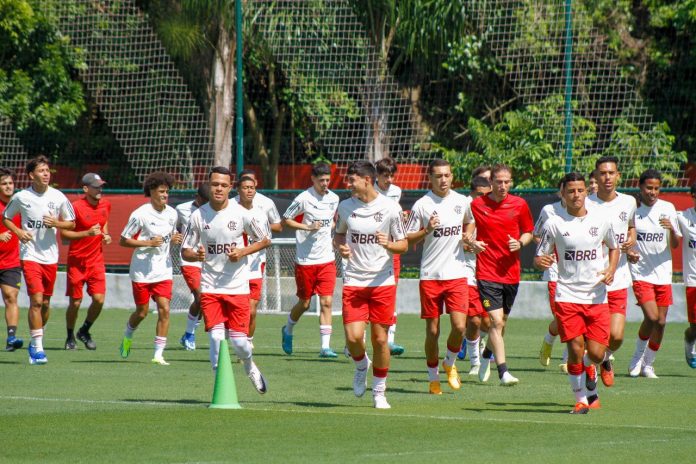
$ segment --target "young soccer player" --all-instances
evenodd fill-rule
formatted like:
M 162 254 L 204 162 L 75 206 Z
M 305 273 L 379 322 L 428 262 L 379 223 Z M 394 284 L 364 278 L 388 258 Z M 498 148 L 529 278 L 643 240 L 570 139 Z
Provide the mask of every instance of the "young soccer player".
M 112 241 L 108 228 L 108 220 L 111 209 L 111 203 L 102 196 L 103 185 L 107 183 L 96 173 L 87 173 L 82 178 L 84 196 L 72 203 L 75 214 L 75 229 L 62 231 L 61 236 L 70 241 L 67 264 L 67 283 L 66 294 L 69 298 L 69 304 L 66 313 L 67 338 L 65 344 L 65 350 L 76 350 L 76 337 L 90 350 L 96 350 L 96 345 L 89 331 L 101 312 L 104 302 L 106 286 L 105 266 L 103 252 L 103 245 L 109 245 Z M 83 297 L 83 289 L 85 285 L 92 300 L 83 324 L 76 335 L 74 331 L 78 313 Z
M 366 161 L 358 161 L 350 165 L 347 172 L 347 181 L 352 197 L 339 203 L 338 216 L 334 244 L 343 258 L 347 261 L 344 278 L 343 297 L 343 319 L 347 346 L 355 363 L 353 386 L 354 394 L 358 397 L 363 396 L 366 390 L 367 370 L 371 363 L 366 354 L 364 337 L 367 323 L 370 322 L 373 353 L 373 403 L 375 408 L 382 409 L 390 408 L 385 395 L 390 358 L 390 350 L 388 344 L 388 327 L 393 324 L 396 292 L 392 255 L 404 253 L 408 246 L 403 226 L 402 211 L 399 205 L 377 192 L 374 187 L 376 171 L 373 165 Z
M 610 223 L 600 209 L 586 209 L 586 189 L 584 175 L 576 173 L 568 173 L 562 181 L 562 194 L 567 210 L 549 218 L 543 226 L 542 236 L 536 252 L 535 265 L 541 269 L 547 269 L 556 261 L 558 265 L 558 274 L 554 314 L 557 320 L 562 342 L 568 345 L 568 374 L 571 387 L 575 396 L 575 405 L 571 414 L 586 414 L 589 410 L 601 407 L 596 390 L 596 370 L 594 363 L 604 362 L 609 338 L 610 315 L 607 306 L 607 292 L 606 285 L 611 284 L 619 255 L 618 244 Z M 603 253 L 603 243 L 607 245 L 609 266 L 605 268 Z
M 642 173 L 639 179 L 639 205 L 636 211 L 635 225 L 639 258 L 636 262 L 630 262 L 629 266 L 633 281 L 633 289 L 644 316 L 638 332 L 635 351 L 629 364 L 629 375 L 635 378 L 639 375 L 649 378 L 657 378 L 653 365 L 657 352 L 661 345 L 669 307 L 672 303 L 672 260 L 671 249 L 678 246 L 679 227 L 676 222 L 676 210 L 672 204 L 659 199 L 662 177 L 660 171 L 649 169 Z
M 295 230 L 296 241 L 295 274 L 298 301 L 291 310 L 288 316 L 286 325 L 282 329 L 282 349 L 287 354 L 293 354 L 293 330 L 303 313 L 309 308 L 312 295 L 318 295 L 321 310 L 319 319 L 321 343 L 319 356 L 323 358 L 337 358 L 336 353 L 330 348 L 330 340 L 332 332 L 332 310 L 333 296 L 336 280 L 335 256 L 332 246 L 332 231 L 335 226 L 335 217 L 339 202 L 339 197 L 328 189 L 331 177 L 330 165 L 323 163 L 317 163 L 312 168 L 312 186 L 297 196 L 290 205 L 283 215 L 283 223 L 288 227 Z M 303 216 L 301 222 L 297 220 L 299 215 Z
M 200 306 L 200 286 L 201 266 L 200 262 L 189 262 L 182 259 L 180 266 L 181 273 L 187 285 L 193 296 L 193 300 L 188 310 L 187 321 L 185 332 L 180 339 L 180 344 L 188 351 L 194 351 L 196 347 L 195 336 L 195 331 L 199 323 L 201 317 Z M 209 185 L 203 182 L 198 188 L 194 200 L 182 203 L 175 207 L 177 214 L 177 229 L 180 233 L 184 234 L 192 213 L 209 201 Z
M 171 243 L 181 244 L 182 235 L 176 231 L 177 215 L 175 209 L 167 205 L 169 191 L 176 181 L 171 174 L 160 171 L 152 172 L 145 180 L 143 189 L 145 195 L 150 201 L 136 209 L 130 216 L 127 224 L 121 234 L 120 241 L 121 246 L 134 249 L 130 266 L 130 275 L 136 308 L 129 318 L 120 348 L 121 357 L 127 358 L 131 350 L 133 333 L 148 314 L 150 297 L 156 302 L 158 315 L 152 363 L 165 366 L 170 364 L 164 359 L 163 354 L 166 344 L 169 325 L 169 307 L 172 294 L 172 277 L 173 271 L 170 250 Z
M 442 395 L 439 377 L 439 354 L 440 316 L 446 310 L 450 317 L 451 330 L 447 339 L 447 351 L 442 364 L 450 387 L 454 390 L 461 389 L 461 381 L 455 363 L 463 341 L 469 304 L 466 263 L 462 241 L 463 224 L 471 222 L 470 198 L 451 190 L 452 180 L 451 167 L 447 161 L 438 159 L 431 162 L 428 169 L 431 190 L 414 204 L 406 230 L 409 245 L 424 241 L 421 263 L 419 288 L 421 305 L 421 317 L 426 322 L 425 352 L 430 394 Z
M 213 370 L 217 370 L 220 343 L 228 333 L 229 340 L 237 356 L 243 363 L 245 371 L 258 392 L 264 394 L 267 390 L 266 381 L 253 360 L 251 343 L 247 340 L 250 314 L 249 297 L 249 273 L 247 257 L 270 245 L 270 231 L 262 229 L 252 214 L 238 204 L 229 200 L 229 195 L 232 189 L 232 174 L 226 167 L 214 167 L 209 174 L 210 201 L 192 214 L 182 247 L 182 257 L 188 261 L 202 261 L 201 282 L 201 308 L 210 340 L 210 359 Z M 245 246 L 244 232 L 250 238 L 249 246 Z
M 683 265 L 683 272 L 686 296 L 686 308 L 689 325 L 684 333 L 685 360 L 689 367 L 696 369 L 696 257 L 696 183 L 690 187 L 690 194 L 694 202 L 694 206 L 678 213 L 677 220 L 679 230 L 677 235 L 683 237 L 682 251 Z
M 17 337 L 17 328 L 19 320 L 19 309 L 17 301 L 21 282 L 21 271 L 19 255 L 19 239 L 4 224 L 0 222 L 0 288 L 5 307 L 5 318 L 7 330 L 6 351 L 14 351 L 23 347 L 23 340 Z M 13 171 L 5 168 L 0 168 L 0 214 L 4 211 L 15 191 Z M 19 215 L 15 215 L 12 220 L 17 228 L 21 228 L 21 219 Z
M 50 186 L 51 173 L 48 159 L 44 156 L 39 156 L 27 162 L 26 171 L 31 181 L 30 187 L 14 195 L 2 214 L 4 225 L 18 237 L 20 242 L 20 258 L 30 302 L 29 323 L 31 342 L 28 348 L 30 364 L 46 364 L 47 360 L 43 347 L 44 328 L 50 316 L 50 302 L 56 278 L 58 257 L 57 230 L 71 230 L 75 227 L 73 207 L 64 194 Z M 17 214 L 21 215 L 21 229 L 11 219 Z

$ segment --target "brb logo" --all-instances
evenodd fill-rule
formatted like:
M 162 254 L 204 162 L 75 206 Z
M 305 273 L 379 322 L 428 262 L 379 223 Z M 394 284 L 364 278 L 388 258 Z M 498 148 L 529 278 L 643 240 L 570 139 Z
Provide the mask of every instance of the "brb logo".
M 351 233 L 351 242 L 355 244 L 377 244 L 377 239 L 376 235 L 372 235 L 357 233 Z
M 438 228 L 433 231 L 433 236 L 436 238 L 453 236 L 457 236 L 461 234 L 462 225 L 458 225 L 456 226 L 446 227 L 442 228 Z
M 591 250 L 566 250 L 564 254 L 564 261 L 580 261 L 593 260 L 597 258 L 597 252 L 596 248 Z
M 649 233 L 639 232 L 637 235 L 637 240 L 647 242 L 656 242 L 663 241 L 664 239 L 664 234 L 663 232 L 655 233 Z
M 48 226 L 44 224 L 45 223 L 41 220 L 35 220 L 29 219 L 26 224 L 26 228 L 29 229 L 35 229 L 48 228 Z
M 330 227 L 332 220 L 330 219 L 318 219 L 314 221 L 320 223 L 320 227 Z
M 237 247 L 237 244 L 233 242 L 234 243 L 223 243 L 225 244 L 217 243 L 207 243 L 207 254 L 227 254 Z
M 695 247 L 696 249 L 696 240 L 691 239 L 691 240 L 688 241 L 688 248 L 694 249 Z

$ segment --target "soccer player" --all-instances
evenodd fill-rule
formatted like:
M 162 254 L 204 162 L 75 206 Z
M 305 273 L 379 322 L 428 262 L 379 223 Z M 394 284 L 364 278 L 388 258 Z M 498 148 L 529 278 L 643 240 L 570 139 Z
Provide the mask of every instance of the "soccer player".
M 683 262 L 683 269 L 686 297 L 687 314 L 689 325 L 684 333 L 685 359 L 688 366 L 692 368 L 696 369 L 696 258 L 696 182 L 690 186 L 690 194 L 694 202 L 694 206 L 678 213 L 677 220 L 679 230 L 677 234 L 683 238 L 682 252 Z
M 575 406 L 571 414 L 586 414 L 589 410 L 601 407 L 596 390 L 596 370 L 594 363 L 604 362 L 609 338 L 610 315 L 607 306 L 607 285 L 611 283 L 619 257 L 618 242 L 602 209 L 586 209 L 586 189 L 584 175 L 577 173 L 568 173 L 562 181 L 562 195 L 568 211 L 560 211 L 545 222 L 534 262 L 539 269 L 547 269 L 557 260 L 558 274 L 554 313 L 557 320 L 562 342 L 568 345 L 568 374 L 571 387 L 575 395 Z M 606 268 L 603 253 L 603 243 L 608 246 L 608 264 Z
M 188 351 L 194 351 L 196 347 L 195 338 L 195 331 L 199 323 L 201 317 L 200 306 L 200 286 L 201 266 L 200 262 L 189 262 L 182 259 L 180 266 L 181 273 L 186 283 L 194 298 L 189 308 L 185 332 L 180 339 L 180 344 Z M 203 182 L 198 188 L 194 200 L 182 203 L 175 207 L 177 214 L 177 229 L 181 234 L 185 231 L 192 213 L 209 201 L 209 185 Z
M 491 177 L 491 173 L 492 169 L 491 166 L 487 165 L 481 165 L 473 170 L 472 173 L 472 179 L 476 178 L 477 177 L 482 177 L 489 181 L 490 183 Z
M 201 308 L 210 340 L 210 359 L 214 372 L 217 368 L 220 344 L 228 331 L 229 340 L 238 358 L 242 360 L 246 372 L 257 391 L 262 394 L 267 391 L 266 381 L 253 360 L 251 344 L 247 339 L 250 315 L 249 296 L 249 273 L 247 261 L 248 256 L 270 245 L 269 230 L 263 230 L 248 211 L 228 198 L 232 188 L 232 175 L 229 169 L 222 167 L 213 167 L 209 174 L 210 196 L 209 202 L 198 209 L 191 216 L 182 247 L 182 257 L 188 261 L 202 261 L 201 282 Z M 250 239 L 250 246 L 245 246 L 244 232 Z
M 108 220 L 111 209 L 111 203 L 101 195 L 105 182 L 97 173 L 87 173 L 82 178 L 84 196 L 72 203 L 75 214 L 75 230 L 63 230 L 60 236 L 70 241 L 67 262 L 67 283 L 66 294 L 69 298 L 69 304 L 66 313 L 67 338 L 65 344 L 65 350 L 76 350 L 76 337 L 90 350 L 96 350 L 96 345 L 89 331 L 101 312 L 104 303 L 106 288 L 105 266 L 103 252 L 103 245 L 109 245 L 112 241 L 108 228 Z M 76 335 L 74 331 L 78 313 L 83 297 L 83 289 L 85 285 L 92 300 L 83 324 Z
M 296 240 L 295 274 L 298 301 L 291 310 L 288 316 L 286 325 L 282 329 L 282 349 L 287 354 L 293 354 L 293 330 L 303 313 L 309 308 L 312 295 L 318 294 L 321 311 L 319 323 L 320 327 L 321 347 L 319 356 L 325 358 L 337 358 L 336 353 L 330 348 L 330 340 L 332 332 L 332 302 L 336 279 L 335 255 L 332 246 L 332 231 L 335 226 L 335 217 L 339 202 L 339 197 L 328 189 L 331 175 L 330 166 L 324 163 L 317 163 L 312 167 L 311 186 L 295 198 L 283 215 L 283 224 L 295 230 Z M 297 219 L 299 215 L 303 215 L 301 223 Z
M 653 365 L 657 352 L 661 345 L 669 307 L 672 303 L 672 260 L 671 249 L 679 246 L 678 237 L 680 233 L 677 223 L 675 207 L 670 203 L 659 199 L 662 177 L 660 171 L 649 169 L 642 173 L 639 179 L 639 205 L 636 211 L 635 225 L 637 240 L 638 261 L 628 263 L 633 280 L 633 290 L 644 316 L 638 331 L 635 350 L 629 365 L 629 376 L 634 377 L 641 376 L 649 378 L 657 378 Z
M 394 323 L 396 291 L 392 255 L 404 253 L 409 248 L 403 225 L 403 213 L 400 206 L 375 190 L 376 169 L 369 161 L 357 161 L 350 165 L 347 172 L 347 184 L 353 195 L 338 206 L 338 218 L 334 243 L 342 257 L 347 261 L 344 278 L 342 309 L 346 343 L 355 364 L 353 388 L 356 397 L 362 397 L 366 391 L 367 371 L 371 363 L 366 354 L 365 339 L 366 324 L 370 322 L 373 353 L 373 403 L 375 408 L 386 409 L 391 408 L 385 395 L 390 358 L 390 350 L 388 344 L 388 327 Z
M 438 159 L 431 162 L 428 169 L 431 190 L 414 204 L 406 230 L 409 245 L 424 241 L 421 263 L 419 288 L 421 305 L 421 317 L 426 323 L 425 351 L 430 394 L 442 395 L 439 377 L 439 356 L 438 343 L 440 332 L 440 317 L 444 310 L 450 315 L 450 331 L 447 341 L 447 350 L 443 362 L 443 369 L 447 375 L 449 386 L 454 390 L 461 389 L 461 381 L 455 363 L 464 338 L 468 308 L 467 268 L 462 241 L 463 224 L 471 222 L 470 198 L 451 190 L 452 178 L 451 167 L 447 161 Z
M 19 239 L 2 223 L 0 227 L 0 288 L 5 307 L 5 317 L 7 330 L 6 351 L 14 351 L 23 347 L 23 340 L 16 337 L 19 318 L 19 309 L 17 301 L 21 282 L 21 271 L 19 255 Z M 0 214 L 4 211 L 14 192 L 14 174 L 10 169 L 0 168 Z M 19 215 L 15 215 L 12 220 L 17 228 L 21 228 L 21 219 Z
M 627 289 L 631 283 L 631 278 L 628 266 L 628 251 L 632 249 L 636 242 L 635 224 L 634 220 L 636 207 L 635 197 L 620 193 L 616 191 L 621 177 L 618 167 L 618 158 L 611 156 L 604 156 L 595 161 L 595 174 L 598 180 L 598 192 L 587 197 L 592 204 L 587 208 L 598 206 L 602 208 L 606 217 L 611 221 L 613 229 L 617 236 L 621 251 L 619 261 L 613 281 L 608 287 L 608 303 L 611 316 L 610 336 L 608 349 L 609 357 L 600 367 L 601 379 L 605 386 L 610 387 L 614 384 L 613 353 L 617 351 L 623 343 L 628 294 Z
M 120 348 L 121 357 L 127 358 L 131 350 L 133 333 L 148 314 L 150 297 L 156 302 L 158 315 L 152 363 L 165 366 L 170 364 L 164 359 L 163 354 L 166 344 L 169 325 L 169 312 L 172 293 L 172 278 L 173 270 L 170 249 L 171 243 L 180 244 L 183 235 L 176 231 L 177 215 L 175 209 L 167 205 L 169 191 L 176 181 L 171 174 L 160 171 L 152 172 L 145 180 L 143 188 L 145 196 L 151 200 L 133 211 L 121 235 L 119 244 L 124 247 L 134 248 L 130 265 L 130 275 L 136 308 L 129 318 Z
M 476 278 L 483 305 L 489 315 L 491 322 L 487 346 L 483 354 L 479 374 L 479 381 L 486 382 L 490 374 L 490 356 L 494 353 L 501 385 L 508 386 L 518 384 L 518 379 L 508 373 L 503 336 L 505 324 L 510 313 L 517 293 L 520 277 L 520 249 L 532 241 L 533 220 L 528 205 L 522 198 L 509 194 L 512 184 L 512 169 L 500 163 L 491 169 L 491 192 L 474 200 L 471 205 L 474 222 L 468 223 L 464 240 L 477 254 Z M 470 240 L 475 229 L 477 240 Z
M 377 178 L 374 186 L 376 191 L 399 204 L 402 196 L 402 189 L 393 183 L 394 178 L 398 169 L 397 163 L 391 157 L 385 157 L 375 163 Z M 398 356 L 403 354 L 405 350 L 403 346 L 395 343 L 395 338 L 397 318 L 396 307 L 395 309 L 395 322 L 390 326 L 388 334 L 388 341 L 391 355 Z M 394 254 L 393 259 L 395 280 L 397 284 L 400 275 L 401 263 L 400 254 Z
M 30 365 L 46 364 L 47 360 L 43 347 L 44 328 L 50 316 L 50 302 L 56 278 L 58 257 L 57 230 L 71 230 L 75 227 L 73 207 L 64 194 L 50 186 L 51 175 L 49 161 L 44 155 L 30 159 L 26 166 L 26 171 L 31 181 L 30 187 L 14 195 L 3 212 L 3 223 L 20 241 L 20 258 L 30 302 L 28 316 L 31 342 L 28 348 Z M 12 220 L 17 214 L 21 214 L 21 229 Z
M 588 196 L 591 195 L 596 194 L 598 190 L 597 172 L 598 171 L 594 170 L 589 174 L 588 179 Z

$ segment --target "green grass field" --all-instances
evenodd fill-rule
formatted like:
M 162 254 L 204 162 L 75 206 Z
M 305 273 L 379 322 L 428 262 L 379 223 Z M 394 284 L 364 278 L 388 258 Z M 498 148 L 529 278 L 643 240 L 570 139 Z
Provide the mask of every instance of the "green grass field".
M 280 349 L 280 330 L 285 316 L 260 316 L 256 338 L 256 361 L 268 380 L 269 392 L 263 396 L 256 393 L 239 364 L 233 366 L 242 410 L 208 410 L 214 380 L 208 360 L 207 337 L 199 332 L 199 350 L 187 353 L 177 344 L 187 316 L 173 314 L 167 353 L 168 367 L 151 365 L 155 317 L 149 316 L 136 333 L 130 359 L 120 360 L 118 347 L 128 312 L 121 310 L 106 310 L 92 331 L 98 351 L 64 352 L 64 312 L 56 310 L 47 328 L 46 345 L 49 365 L 29 366 L 26 351 L 0 354 L 1 379 L 0 396 L 0 462 L 164 462 L 168 463 L 277 462 L 515 462 L 579 462 L 590 460 L 606 463 L 631 462 L 683 462 L 693 457 L 696 408 L 696 371 L 689 369 L 683 359 L 682 326 L 669 326 L 655 366 L 660 380 L 630 379 L 624 372 L 633 349 L 636 324 L 627 326 L 627 343 L 617 355 L 617 384 L 611 389 L 599 388 L 603 407 L 585 416 L 568 415 L 574 401 L 566 377 L 558 371 L 556 358 L 547 370 L 538 365 L 537 352 L 547 321 L 511 320 L 507 334 L 508 364 L 521 383 L 513 388 L 499 387 L 495 371 L 486 385 L 466 377 L 461 391 L 451 392 L 442 374 L 444 395 L 437 397 L 429 395 L 422 346 L 423 323 L 415 316 L 400 316 L 397 341 L 407 346 L 406 355 L 392 360 L 387 395 L 393 409 L 386 411 L 373 410 L 370 392 L 358 400 L 352 393 L 353 363 L 342 356 L 333 362 L 318 359 L 318 319 L 306 316 L 295 329 L 295 354 L 286 357 Z M 342 348 L 343 338 L 339 318 L 334 318 L 334 349 Z M 460 370 L 468 371 L 469 361 L 459 362 Z M 559 358 L 563 347 L 557 343 L 554 355 Z

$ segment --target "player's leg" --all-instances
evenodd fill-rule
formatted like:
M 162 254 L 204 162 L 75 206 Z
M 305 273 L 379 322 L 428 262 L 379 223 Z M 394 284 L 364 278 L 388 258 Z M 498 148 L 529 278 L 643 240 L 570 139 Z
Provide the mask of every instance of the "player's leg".
M 450 332 L 448 336 L 446 344 L 447 350 L 443 362 L 443 368 L 448 378 L 448 383 L 452 389 L 457 390 L 461 388 L 461 379 L 459 375 L 455 364 L 459 350 L 463 343 L 468 309 L 468 305 L 469 294 L 466 279 L 455 279 L 453 280 L 444 281 L 442 294 L 445 308 L 450 317 Z
M 584 337 L 580 335 L 571 339 L 567 342 L 568 354 L 568 377 L 570 386 L 575 398 L 575 406 L 571 413 L 576 414 L 586 414 L 589 410 L 589 406 L 586 389 L 586 375 L 583 360 L 585 349 Z
M 365 289 L 357 287 L 345 287 L 344 285 L 342 299 L 342 315 L 344 327 L 346 346 L 355 364 L 355 369 L 353 381 L 353 390 L 356 397 L 362 397 L 366 390 L 367 372 L 371 363 L 369 358 L 366 353 L 365 336 L 365 331 L 369 316 L 368 298 L 365 297 Z
M 332 332 L 332 315 L 333 295 L 324 295 L 319 297 L 320 311 L 320 327 L 321 347 L 319 356 L 323 358 L 337 358 L 337 354 L 331 349 L 330 343 Z
M 14 269 L 7 269 L 0 272 L 0 289 L 5 307 L 5 318 L 7 330 L 6 351 L 14 351 L 23 347 L 23 340 L 16 337 L 19 320 L 19 308 L 17 303 L 21 276 L 19 268 Z
M 467 319 L 465 334 L 465 342 L 467 346 L 467 351 L 469 355 L 470 365 L 469 375 L 478 375 L 478 371 L 480 366 L 480 352 L 479 348 L 480 338 L 481 316 L 477 315 L 473 316 L 469 315 Z
M 432 317 L 424 318 L 425 324 L 425 336 L 424 347 L 429 384 L 429 393 L 438 395 L 442 394 L 439 377 L 439 348 L 438 344 L 440 331 L 440 317 L 439 315 Z
M 43 346 L 44 324 L 44 319 L 42 314 L 44 297 L 44 286 L 43 273 L 39 264 L 32 261 L 22 261 L 22 267 L 29 297 L 29 306 L 27 317 L 31 340 L 28 348 L 30 364 L 34 364 L 38 365 L 45 364 L 47 361 Z
M 540 351 L 539 358 L 540 364 L 543 366 L 549 366 L 551 357 L 553 346 L 558 335 L 558 330 L 556 321 L 554 316 L 554 318 L 550 323 L 548 327 L 548 331 L 544 338 Z M 549 305 L 552 316 L 555 303 L 556 282 L 549 281 L 547 285 Z
M 74 328 L 76 324 L 79 309 L 82 302 L 82 297 L 76 298 L 69 295 L 69 303 L 66 312 L 66 325 L 67 337 L 65 343 L 65 350 L 73 350 L 77 349 L 76 341 L 74 332 Z
M 180 344 L 188 351 L 194 351 L 196 347 L 195 340 L 195 331 L 199 324 L 201 317 L 200 301 L 201 297 L 200 288 L 201 268 L 194 266 L 181 266 L 182 275 L 193 297 L 193 300 L 188 309 L 186 327 L 184 334 L 180 337 Z
M 373 385 L 372 387 L 374 407 L 378 409 L 388 409 L 391 407 L 387 401 L 385 396 L 386 388 L 386 383 L 390 362 L 390 349 L 388 341 L 388 331 L 391 324 L 371 322 L 370 326 L 371 330 L 371 339 L 373 350 L 373 363 L 372 367 L 373 377 Z M 394 293 L 394 302 L 395 300 L 395 291 Z
M 388 335 L 388 342 L 390 349 L 391 355 L 398 356 L 402 355 L 405 351 L 405 348 L 395 342 L 395 337 L 397 322 L 397 313 L 396 302 L 395 300 L 394 317 L 394 323 L 389 326 Z M 397 255 L 393 255 L 393 268 L 396 285 L 398 285 L 400 275 L 401 263 L 401 255 L 395 254 Z
M 86 348 L 90 350 L 96 350 L 96 344 L 93 340 L 91 335 L 90 330 L 94 323 L 101 313 L 105 300 L 105 293 L 95 293 L 91 295 L 91 302 L 84 321 L 82 325 L 76 334 L 77 339 L 84 343 Z
M 220 295 L 223 315 L 226 320 L 226 326 L 228 330 L 229 342 L 233 348 L 237 357 L 241 360 L 247 375 L 255 389 L 261 394 L 267 393 L 267 382 L 258 367 L 253 360 L 253 354 L 251 345 L 248 339 L 248 325 L 250 310 L 249 299 L 249 295 Z
M 294 326 L 298 323 L 301 316 L 306 312 L 310 305 L 316 278 L 316 266 L 303 266 L 295 264 L 295 276 L 298 301 L 293 307 L 288 315 L 286 324 L 281 329 L 281 342 L 283 351 L 289 355 L 293 353 L 293 334 Z
M 696 287 L 686 287 L 687 316 L 689 324 L 684 333 L 684 338 L 685 358 L 687 365 L 692 368 L 696 368 L 696 291 Z
M 258 279 L 253 279 L 249 281 L 250 292 L 249 301 L 250 311 L 249 309 L 248 339 L 252 352 L 254 347 L 253 341 L 256 325 L 256 317 L 258 304 L 261 298 L 263 283 L 263 277 Z
M 156 294 L 154 298 L 157 306 L 158 318 L 156 325 L 156 333 L 154 341 L 154 353 L 152 361 L 153 364 L 164 365 L 169 365 L 164 359 L 163 354 L 166 344 L 170 321 L 170 299 L 165 295 Z
M 646 350 L 643 357 L 643 366 L 641 370 L 641 375 L 650 378 L 657 378 L 654 371 L 653 365 L 657 352 L 660 348 L 664 333 L 669 306 L 672 304 L 672 290 L 671 285 L 654 285 L 655 298 L 655 302 L 657 306 L 657 317 L 654 322 Z
M 614 382 L 613 354 L 620 348 L 623 342 L 627 304 L 627 288 L 621 290 L 609 291 L 607 295 L 609 310 L 611 316 L 610 323 L 610 335 L 607 359 L 600 365 L 602 383 L 608 387 L 612 386 Z
M 120 353 L 122 358 L 127 358 L 130 353 L 133 335 L 135 331 L 148 314 L 149 308 L 149 301 L 151 294 L 150 284 L 134 282 L 132 282 L 132 288 L 135 306 L 134 312 L 129 316 L 120 348 Z
M 221 297 L 220 295 L 206 294 L 202 294 L 200 301 L 200 311 L 203 316 L 205 332 L 208 331 L 209 341 L 209 356 L 213 373 L 217 370 L 220 346 L 220 342 L 226 339 L 227 333 L 226 323 L 227 319 L 223 315 Z

